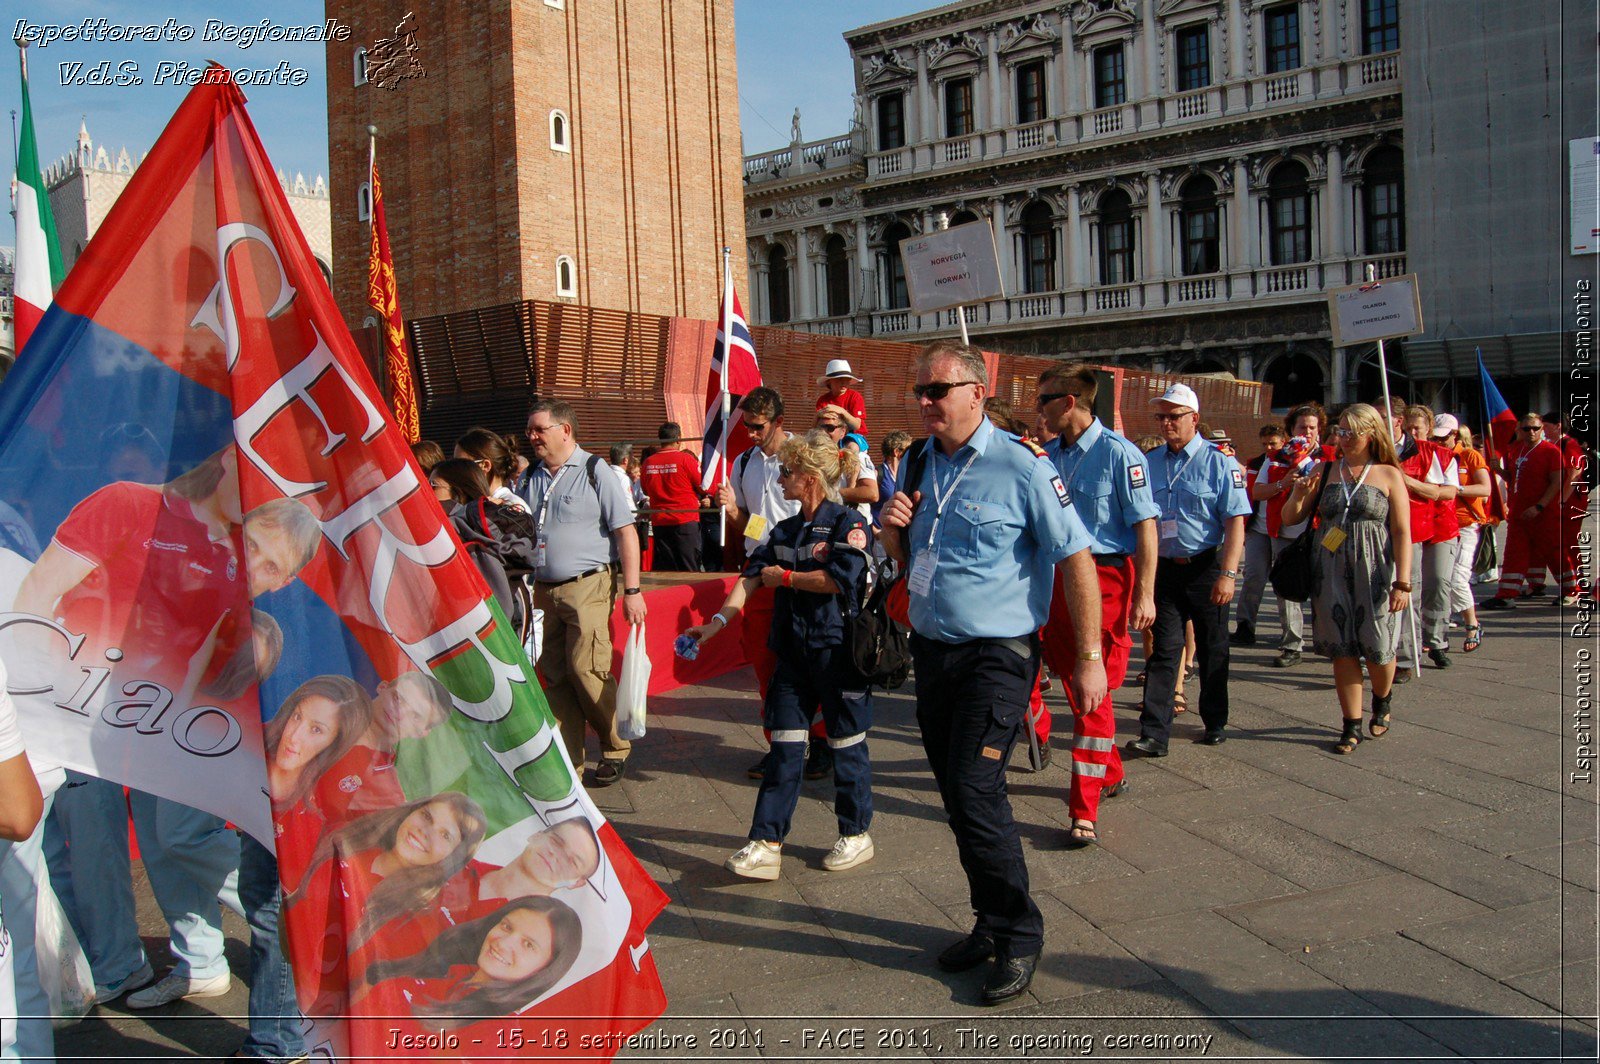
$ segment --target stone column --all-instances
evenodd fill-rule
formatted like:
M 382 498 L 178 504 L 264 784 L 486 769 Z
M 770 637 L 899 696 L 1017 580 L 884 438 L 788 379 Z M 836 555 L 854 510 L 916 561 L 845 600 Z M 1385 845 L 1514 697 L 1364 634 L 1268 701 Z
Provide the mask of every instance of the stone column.
M 1248 188 L 1248 172 L 1245 159 L 1236 157 L 1233 161 L 1233 191 L 1230 213 L 1230 268 L 1251 269 L 1257 264 L 1256 242 L 1257 220 L 1254 214 Z
M 1244 81 L 1250 74 L 1245 68 L 1244 36 L 1246 29 L 1242 10 L 1246 0 L 1225 0 L 1227 26 L 1226 73 L 1222 80 L 1225 85 L 1224 94 L 1224 109 L 1231 112 L 1244 108 L 1246 102 Z
M 1160 82 L 1159 53 L 1159 38 L 1154 3 L 1143 4 L 1143 22 L 1141 31 L 1144 74 L 1140 81 L 1142 88 L 1140 98 L 1162 96 L 1166 91 L 1166 86 Z
M 1147 193 L 1146 216 L 1146 235 L 1144 280 L 1153 281 L 1168 276 L 1167 261 L 1170 235 L 1161 201 L 1159 171 L 1150 171 L 1145 174 Z
M 1315 0 L 1320 5 L 1321 37 L 1321 61 L 1331 63 L 1338 61 L 1344 46 L 1338 18 L 1338 0 Z M 1357 9 L 1359 5 L 1351 5 Z
M 1331 353 L 1331 364 L 1330 399 L 1335 404 L 1348 402 L 1348 388 L 1347 379 L 1349 372 L 1347 348 L 1333 347 Z
M 988 87 L 989 114 L 988 129 L 1001 130 L 1007 125 L 1007 102 L 1010 96 L 1009 85 L 1002 77 L 1002 69 L 998 52 L 998 34 L 994 28 L 990 27 L 987 32 Z
M 1070 287 L 1086 287 L 1090 285 L 1091 269 L 1087 226 L 1082 218 L 1080 186 L 1072 184 L 1066 188 L 1069 259 L 1069 271 Z
M 928 72 L 926 48 L 920 42 L 916 47 L 917 100 L 919 136 L 915 139 L 926 142 L 936 139 L 935 124 L 937 119 Z
M 1354 243 L 1346 240 L 1343 209 L 1344 191 L 1342 153 L 1338 143 L 1331 142 L 1326 145 L 1326 185 L 1323 197 L 1323 245 L 1321 258 L 1325 260 L 1350 257 L 1355 253 Z
M 1063 23 L 1063 41 L 1061 51 L 1061 67 L 1060 78 L 1064 91 L 1063 95 L 1066 105 L 1064 113 L 1070 118 L 1075 118 L 1086 110 L 1083 87 L 1082 64 L 1087 61 L 1083 53 L 1070 38 L 1069 24 Z
M 864 216 L 855 220 L 857 276 L 853 296 L 856 311 L 863 312 L 875 309 L 878 304 L 875 273 L 873 266 L 873 259 L 869 244 L 868 222 Z
M 813 272 L 812 257 L 809 252 L 807 231 L 802 228 L 794 230 L 794 235 L 796 250 L 796 294 L 794 320 L 801 321 L 820 316 L 817 312 L 813 298 Z
M 1017 292 L 1015 264 L 1015 252 L 1012 239 L 1004 220 L 1004 199 L 1000 197 L 992 197 L 989 201 L 992 227 L 1003 289 L 1008 297 L 1016 296 Z

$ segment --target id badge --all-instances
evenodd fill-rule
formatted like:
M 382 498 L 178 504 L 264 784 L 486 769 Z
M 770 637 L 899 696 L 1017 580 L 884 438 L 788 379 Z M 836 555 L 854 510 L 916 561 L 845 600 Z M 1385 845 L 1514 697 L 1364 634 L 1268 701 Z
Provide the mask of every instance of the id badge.
M 1337 551 L 1347 538 L 1347 534 L 1340 528 L 1336 526 L 1330 526 L 1323 531 L 1322 546 L 1330 551 Z
M 913 564 L 908 577 L 908 590 L 910 594 L 925 598 L 931 594 L 935 561 L 934 551 L 924 549 L 913 558 Z
M 758 542 L 764 536 L 768 526 L 767 518 L 758 514 L 749 514 L 744 531 L 744 537 L 753 542 Z
M 547 545 L 545 539 L 541 536 L 536 542 L 534 549 L 534 569 L 537 571 L 545 568 L 547 559 Z
M 1172 541 L 1177 539 L 1179 534 L 1178 529 L 1178 523 L 1176 519 L 1162 519 L 1159 524 L 1159 529 L 1160 539 L 1164 541 Z

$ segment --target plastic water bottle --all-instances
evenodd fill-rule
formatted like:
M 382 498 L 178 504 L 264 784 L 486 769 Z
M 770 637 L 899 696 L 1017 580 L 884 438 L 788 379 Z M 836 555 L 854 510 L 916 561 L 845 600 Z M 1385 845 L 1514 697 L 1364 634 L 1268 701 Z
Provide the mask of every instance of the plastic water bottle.
M 686 633 L 681 635 L 674 641 L 674 651 L 678 657 L 691 661 L 697 659 L 700 649 L 699 642 L 692 636 Z

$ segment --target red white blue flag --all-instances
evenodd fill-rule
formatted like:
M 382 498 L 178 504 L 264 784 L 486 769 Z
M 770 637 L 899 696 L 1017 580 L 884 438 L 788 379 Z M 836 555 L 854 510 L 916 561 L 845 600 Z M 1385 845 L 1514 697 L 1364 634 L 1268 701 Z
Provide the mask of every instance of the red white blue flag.
M 724 267 L 725 282 L 706 394 L 707 405 L 701 459 L 702 468 L 701 491 L 710 492 L 726 477 L 727 464 L 753 444 L 743 425 L 738 406 L 744 395 L 763 383 L 751 335 L 735 292 L 731 271 Z
M 190 93 L 63 285 L 22 360 L 0 387 L 0 642 L 30 753 L 223 815 L 276 851 L 284 894 L 284 937 L 315 1058 L 612 1057 L 625 1038 L 660 1015 L 666 1003 L 644 933 L 667 899 L 584 794 L 517 636 L 462 549 L 367 372 L 226 71 L 215 65 Z

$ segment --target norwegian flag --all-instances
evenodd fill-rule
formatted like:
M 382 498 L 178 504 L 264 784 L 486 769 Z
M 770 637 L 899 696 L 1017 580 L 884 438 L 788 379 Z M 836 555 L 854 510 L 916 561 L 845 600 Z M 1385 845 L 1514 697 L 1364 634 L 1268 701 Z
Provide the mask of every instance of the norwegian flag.
M 709 493 L 726 475 L 727 463 L 751 446 L 752 441 L 743 425 L 738 406 L 744 395 L 763 383 L 750 332 L 735 291 L 731 273 L 727 268 L 725 252 L 725 283 L 707 389 L 707 407 L 703 440 L 701 490 Z

